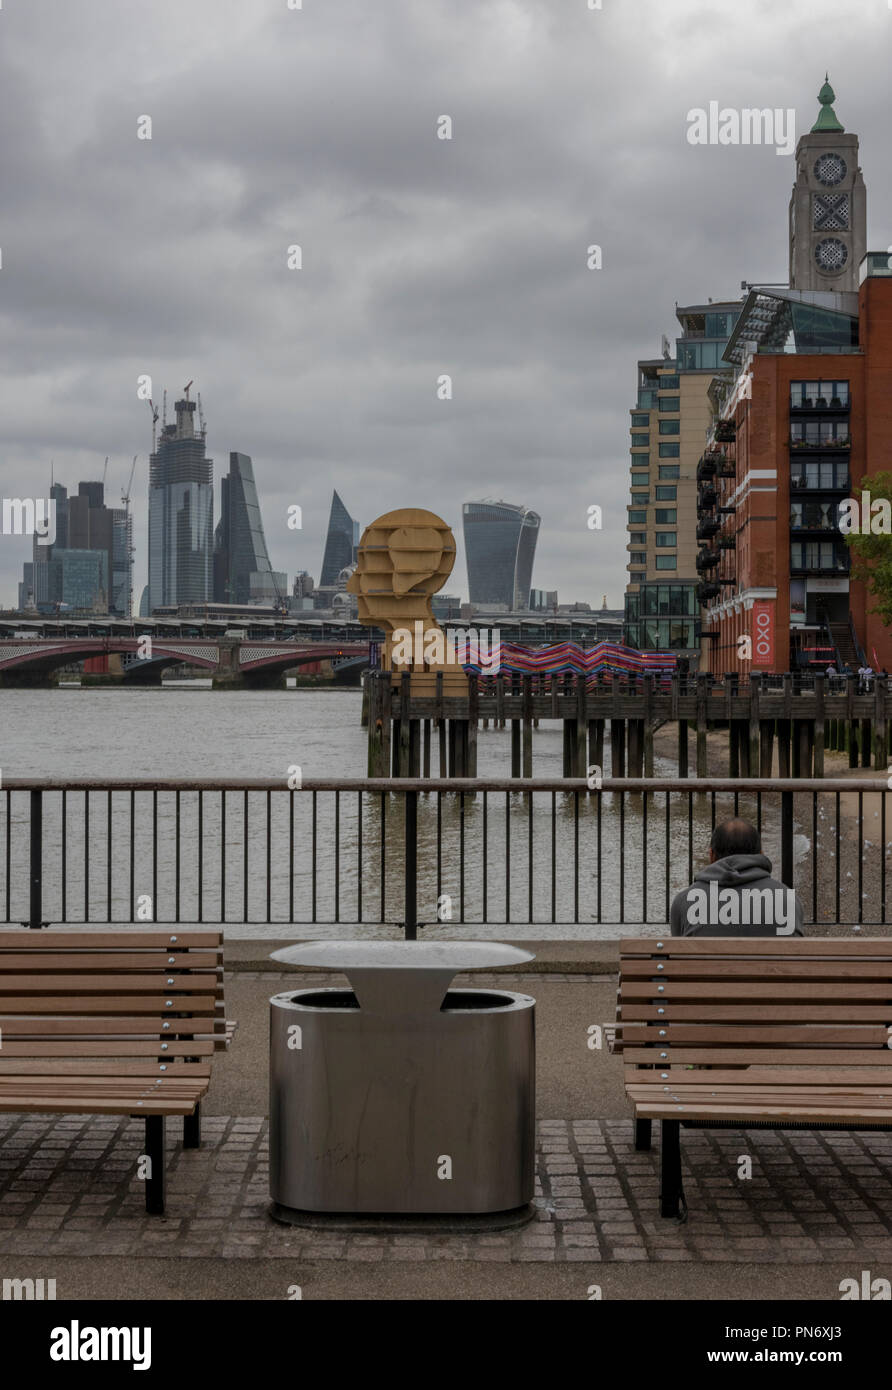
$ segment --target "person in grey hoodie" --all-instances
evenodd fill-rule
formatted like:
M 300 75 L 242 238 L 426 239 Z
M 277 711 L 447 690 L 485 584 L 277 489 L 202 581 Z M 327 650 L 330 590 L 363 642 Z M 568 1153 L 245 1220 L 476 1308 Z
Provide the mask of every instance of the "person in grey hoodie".
M 757 828 L 743 819 L 731 819 L 717 826 L 712 834 L 709 865 L 698 873 L 693 884 L 674 898 L 670 913 L 672 936 L 751 937 L 803 935 L 802 910 L 794 891 L 771 877 L 772 863 L 761 851 L 761 840 Z

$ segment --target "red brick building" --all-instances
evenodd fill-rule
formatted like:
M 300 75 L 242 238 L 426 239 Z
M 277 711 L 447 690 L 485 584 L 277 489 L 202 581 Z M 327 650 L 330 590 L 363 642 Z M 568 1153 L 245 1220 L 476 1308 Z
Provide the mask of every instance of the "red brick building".
M 832 109 L 829 84 L 821 92 L 822 115 L 797 147 L 797 177 L 790 208 L 790 288 L 752 287 L 724 356 L 732 371 L 711 385 L 717 421 L 698 467 L 698 558 L 702 620 L 702 668 L 715 674 L 868 664 L 892 671 L 892 634 L 871 610 L 872 596 L 850 578 L 850 553 L 838 526 L 840 503 L 870 488 L 870 476 L 892 468 L 892 273 L 888 254 L 865 255 L 865 194 L 857 162 L 857 137 L 844 133 Z

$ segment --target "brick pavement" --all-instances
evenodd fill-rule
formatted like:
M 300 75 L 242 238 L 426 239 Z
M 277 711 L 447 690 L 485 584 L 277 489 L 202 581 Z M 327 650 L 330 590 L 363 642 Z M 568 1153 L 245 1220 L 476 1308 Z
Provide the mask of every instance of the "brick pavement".
M 0 1255 L 255 1258 L 279 1257 L 371 1263 L 383 1261 L 594 1262 L 722 1262 L 795 1264 L 892 1259 L 892 1135 L 753 1131 L 687 1131 L 682 1134 L 689 1219 L 682 1226 L 658 1216 L 658 1141 L 650 1154 L 633 1151 L 631 1122 L 609 1120 L 543 1120 L 539 1126 L 536 1219 L 522 1229 L 500 1234 L 363 1234 L 282 1227 L 267 1216 L 267 1125 L 262 1117 L 205 1117 L 203 1149 L 187 1152 L 169 1141 L 168 1211 L 163 1219 L 147 1217 L 134 1163 L 144 1144 L 142 1123 L 106 1117 L 4 1115 L 0 1117 Z M 739 1156 L 752 1157 L 752 1179 L 737 1179 Z

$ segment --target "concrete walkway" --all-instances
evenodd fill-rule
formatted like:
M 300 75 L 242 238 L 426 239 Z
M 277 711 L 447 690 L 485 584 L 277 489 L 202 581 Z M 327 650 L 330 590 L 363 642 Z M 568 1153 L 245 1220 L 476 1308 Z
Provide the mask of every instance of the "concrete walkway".
M 590 1044 L 614 1017 L 615 975 L 590 973 L 605 945 L 544 948 L 535 972 L 498 979 L 538 1000 L 538 1176 L 535 1221 L 504 1234 L 362 1234 L 282 1227 L 268 1218 L 266 1113 L 268 998 L 288 986 L 322 982 L 319 975 L 262 969 L 270 944 L 240 943 L 228 950 L 227 1015 L 240 1023 L 235 1043 L 218 1061 L 204 1119 L 205 1144 L 200 1151 L 182 1151 L 178 1125 L 169 1123 L 168 1211 L 164 1219 L 146 1217 L 135 1163 L 144 1141 L 138 1122 L 86 1116 L 0 1115 L 0 1278 L 56 1277 L 58 1297 L 246 1298 L 332 1298 L 542 1299 L 605 1298 L 839 1298 L 840 1279 L 892 1273 L 892 1134 L 689 1131 L 682 1136 L 689 1217 L 682 1225 L 658 1217 L 658 1138 L 651 1153 L 635 1153 L 620 1059 Z M 496 977 L 477 976 L 464 982 L 484 985 Z

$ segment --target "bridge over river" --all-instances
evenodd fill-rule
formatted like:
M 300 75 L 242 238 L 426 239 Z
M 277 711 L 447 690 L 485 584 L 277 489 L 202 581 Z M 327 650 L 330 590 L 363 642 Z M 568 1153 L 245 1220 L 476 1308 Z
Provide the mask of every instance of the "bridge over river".
M 120 655 L 124 683 L 159 684 L 163 670 L 181 663 L 208 673 L 217 687 L 282 684 L 286 671 L 328 660 L 337 671 L 369 664 L 370 646 L 368 641 L 334 643 L 323 641 L 267 641 L 236 638 L 183 638 L 178 636 L 90 635 L 86 636 L 34 637 L 0 640 L 0 683 L 5 686 L 45 684 L 54 671 L 75 664 Z

